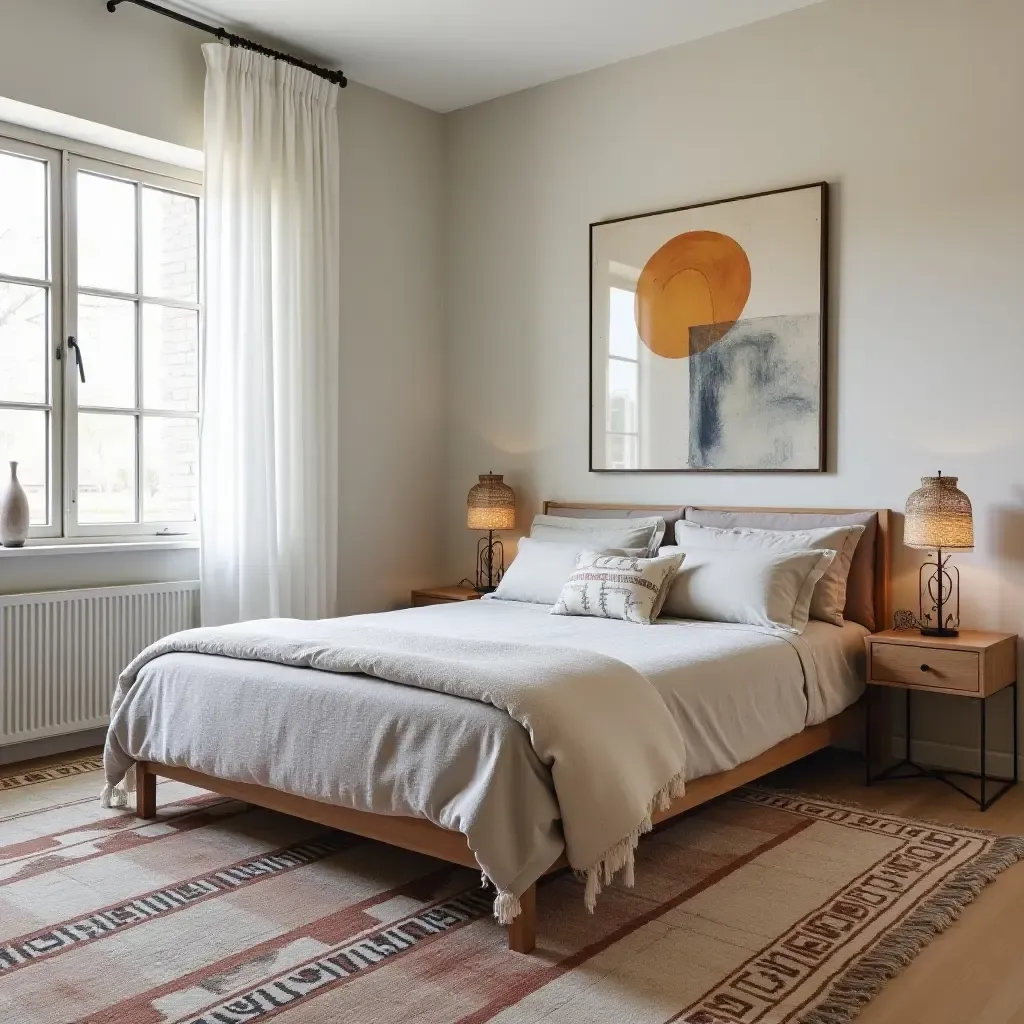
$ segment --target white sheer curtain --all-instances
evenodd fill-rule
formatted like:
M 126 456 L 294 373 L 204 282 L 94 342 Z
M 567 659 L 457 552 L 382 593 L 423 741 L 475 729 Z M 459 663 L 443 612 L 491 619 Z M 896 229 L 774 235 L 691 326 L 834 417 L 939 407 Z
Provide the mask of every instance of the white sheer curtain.
M 216 43 L 203 46 L 207 67 L 205 106 L 205 179 L 206 327 L 200 469 L 202 617 L 206 625 L 274 616 L 310 618 L 336 615 L 337 582 L 340 184 L 337 87 L 305 71 L 249 51 Z

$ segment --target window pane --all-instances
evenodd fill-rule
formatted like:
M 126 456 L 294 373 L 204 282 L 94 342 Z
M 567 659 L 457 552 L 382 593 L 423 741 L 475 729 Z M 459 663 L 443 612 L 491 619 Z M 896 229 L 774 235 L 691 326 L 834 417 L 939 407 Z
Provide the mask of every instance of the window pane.
M 143 456 L 144 462 L 143 517 L 146 522 L 194 522 L 197 517 L 198 493 L 198 420 L 158 417 L 145 417 L 143 423 Z
M 17 285 L 0 281 L 0 400 L 41 403 L 46 402 L 48 345 L 46 289 Z
M 607 469 L 638 469 L 638 435 L 607 434 L 606 441 Z
M 113 299 L 80 293 L 78 312 L 78 338 L 84 363 L 86 382 L 78 385 L 78 398 L 80 406 L 135 407 L 135 303 L 130 300 Z
M 143 292 L 148 296 L 196 302 L 198 294 L 198 204 L 195 198 L 143 186 L 142 195 Z
M 148 409 L 198 411 L 199 390 L 198 385 L 198 311 L 143 303 L 143 406 Z
M 135 184 L 79 171 L 77 196 L 78 210 L 78 281 L 80 286 L 130 293 L 135 292 L 136 271 L 135 222 Z
M 634 307 L 635 296 L 633 292 L 613 287 L 610 291 L 609 322 L 609 354 L 630 359 L 638 359 L 637 348 L 638 339 L 635 320 Z
M 608 365 L 608 430 L 620 432 L 636 432 L 638 428 L 638 364 L 611 359 Z
M 41 411 L 31 411 L 0 409 L 0 492 L 5 488 L 9 477 L 9 462 L 18 461 L 18 477 L 29 499 L 31 524 L 45 525 L 48 517 L 47 485 L 48 413 Z
M 135 417 L 128 415 L 83 413 L 79 417 L 79 443 L 78 522 L 85 524 L 108 523 L 129 523 L 135 521 L 135 470 L 136 462 L 135 439 Z
M 46 166 L 42 161 L 0 152 L 0 272 L 16 276 L 43 279 L 47 278 L 46 267 L 47 192 L 46 179 Z

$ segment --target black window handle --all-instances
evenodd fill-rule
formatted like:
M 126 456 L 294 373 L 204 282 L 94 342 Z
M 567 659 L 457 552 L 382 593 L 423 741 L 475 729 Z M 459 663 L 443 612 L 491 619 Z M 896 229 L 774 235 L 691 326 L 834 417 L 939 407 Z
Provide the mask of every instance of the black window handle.
M 67 342 L 69 348 L 74 350 L 76 362 L 81 382 L 86 383 L 83 359 L 79 344 L 74 336 L 69 336 Z

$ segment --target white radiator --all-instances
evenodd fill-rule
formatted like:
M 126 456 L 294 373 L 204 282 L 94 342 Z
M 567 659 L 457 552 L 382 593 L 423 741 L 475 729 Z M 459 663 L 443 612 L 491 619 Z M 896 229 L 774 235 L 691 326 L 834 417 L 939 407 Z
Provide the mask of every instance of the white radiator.
M 145 646 L 173 632 L 199 625 L 199 583 L 191 581 L 8 596 L 0 596 L 0 746 L 99 727 L 106 724 L 118 674 Z

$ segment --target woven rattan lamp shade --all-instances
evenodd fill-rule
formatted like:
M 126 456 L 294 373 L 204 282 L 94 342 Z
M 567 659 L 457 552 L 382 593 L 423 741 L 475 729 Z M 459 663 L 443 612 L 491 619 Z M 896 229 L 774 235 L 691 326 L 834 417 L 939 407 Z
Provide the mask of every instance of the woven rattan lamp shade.
M 972 550 L 974 545 L 972 507 L 969 499 L 957 486 L 958 477 L 945 477 L 940 473 L 937 477 L 921 477 L 921 487 L 909 496 L 905 511 L 904 544 L 909 547 L 929 550 L 942 549 Z
M 498 531 L 515 529 L 515 495 L 513 489 L 503 482 L 503 475 L 490 473 L 480 475 L 478 483 L 470 489 L 467 499 L 467 527 L 476 530 Z

